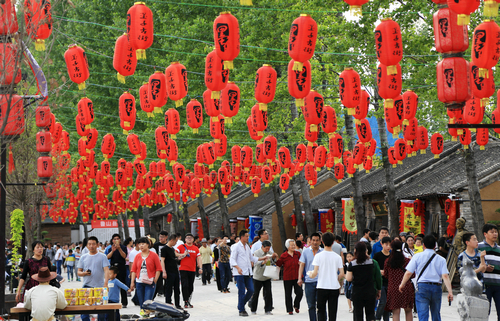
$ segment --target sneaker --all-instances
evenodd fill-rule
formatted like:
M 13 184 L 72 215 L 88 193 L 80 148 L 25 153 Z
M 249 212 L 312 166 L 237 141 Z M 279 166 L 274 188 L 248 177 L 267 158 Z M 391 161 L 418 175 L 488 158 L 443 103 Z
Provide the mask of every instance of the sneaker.
M 413 312 L 413 318 L 418 318 L 418 313 L 417 312 Z
M 264 313 L 266 314 L 264 315 L 272 315 L 274 314 L 270 311 L 268 311 Z
M 256 311 L 252 311 L 251 313 L 252 315 L 256 315 L 257 314 Z
M 299 311 L 299 308 L 295 308 L 295 311 L 298 315 Z
M 293 315 L 293 312 L 288 312 L 289 315 Z
M 184 310 L 183 309 L 180 305 L 175 307 L 177 308 L 176 309 Z
M 140 312 L 140 316 L 145 317 L 149 314 L 143 309 L 141 309 Z
M 187 303 L 189 308 L 193 308 L 193 306 L 188 300 Z
M 184 306 L 185 309 L 189 308 L 188 302 L 186 300 Z
M 245 317 L 249 316 L 247 312 L 245 311 L 241 311 L 243 312 L 239 312 L 239 316 L 241 316 Z

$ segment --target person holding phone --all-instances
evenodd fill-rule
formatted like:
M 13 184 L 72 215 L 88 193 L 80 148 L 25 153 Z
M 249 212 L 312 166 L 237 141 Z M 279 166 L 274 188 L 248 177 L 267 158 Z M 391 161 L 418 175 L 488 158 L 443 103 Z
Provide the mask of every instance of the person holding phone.
M 114 266 L 118 267 L 118 272 L 117 279 L 126 285 L 127 276 L 127 272 L 126 259 L 128 252 L 127 247 L 121 243 L 121 238 L 119 234 L 113 234 L 110 245 L 106 249 L 104 254 L 105 254 L 110 262 L 110 266 Z M 121 289 L 121 301 L 123 308 L 126 308 L 128 304 L 127 291 Z

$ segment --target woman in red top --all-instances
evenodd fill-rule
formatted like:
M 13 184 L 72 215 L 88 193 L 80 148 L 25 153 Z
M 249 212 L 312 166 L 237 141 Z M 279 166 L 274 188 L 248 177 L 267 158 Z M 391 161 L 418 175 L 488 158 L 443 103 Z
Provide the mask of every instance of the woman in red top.
M 153 300 L 156 284 L 162 269 L 158 255 L 149 249 L 149 240 L 143 236 L 137 240 L 141 253 L 135 256 L 131 270 L 131 284 L 130 288 L 132 291 L 135 287 L 135 283 L 137 283 L 137 287 L 136 292 L 141 309 L 142 309 L 143 303 L 148 300 Z
M 303 296 L 303 291 L 301 287 L 297 284 L 298 278 L 299 264 L 300 252 L 296 251 L 296 244 L 293 239 L 289 239 L 284 243 L 288 251 L 283 253 L 275 265 L 282 267 L 283 271 L 283 277 L 285 293 L 285 302 L 287 311 L 290 315 L 293 314 L 293 307 L 296 313 L 299 313 L 300 303 Z M 295 299 L 292 307 L 292 288 L 295 293 Z

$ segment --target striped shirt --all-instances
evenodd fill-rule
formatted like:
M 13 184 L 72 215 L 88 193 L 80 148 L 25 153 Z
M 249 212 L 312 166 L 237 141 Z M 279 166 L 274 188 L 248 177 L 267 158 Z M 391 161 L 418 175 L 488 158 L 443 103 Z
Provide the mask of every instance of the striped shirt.
M 486 251 L 485 261 L 487 265 L 491 265 L 494 266 L 494 271 L 490 272 L 484 271 L 484 284 L 488 286 L 489 285 L 500 286 L 500 248 L 496 242 L 493 247 L 484 241 L 479 243 L 478 248 L 479 251 Z

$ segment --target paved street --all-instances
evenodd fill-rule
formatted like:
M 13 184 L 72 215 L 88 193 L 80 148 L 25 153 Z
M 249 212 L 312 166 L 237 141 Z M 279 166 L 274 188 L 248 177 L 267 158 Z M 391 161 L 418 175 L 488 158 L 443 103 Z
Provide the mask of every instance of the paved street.
M 302 298 L 300 313 L 291 316 L 286 313 L 284 298 L 284 291 L 282 281 L 272 281 L 274 305 L 273 316 L 264 316 L 262 292 L 260 296 L 257 315 L 244 318 L 238 316 L 237 305 L 237 289 L 234 283 L 230 283 L 230 294 L 224 294 L 217 291 L 217 287 L 215 283 L 203 287 L 200 279 L 195 280 L 195 289 L 192 301 L 194 308 L 188 310 L 191 316 L 188 320 L 193 321 L 230 321 L 240 319 L 254 319 L 259 318 L 273 320 L 308 320 L 306 298 Z M 455 321 L 459 320 L 455 301 L 449 306 L 446 298 L 446 294 L 443 294 L 442 307 L 441 313 L 443 321 Z M 339 308 L 337 320 L 352 320 L 352 314 L 348 312 L 348 306 L 345 296 L 340 296 L 339 301 Z M 138 314 L 140 309 L 129 300 L 129 306 L 121 311 L 122 314 Z M 81 287 L 81 282 L 64 282 L 61 288 L 72 288 Z M 495 320 L 496 313 L 493 306 L 492 314 L 489 320 Z M 164 301 L 163 297 L 157 297 L 156 301 Z M 246 312 L 250 313 L 249 308 Z

